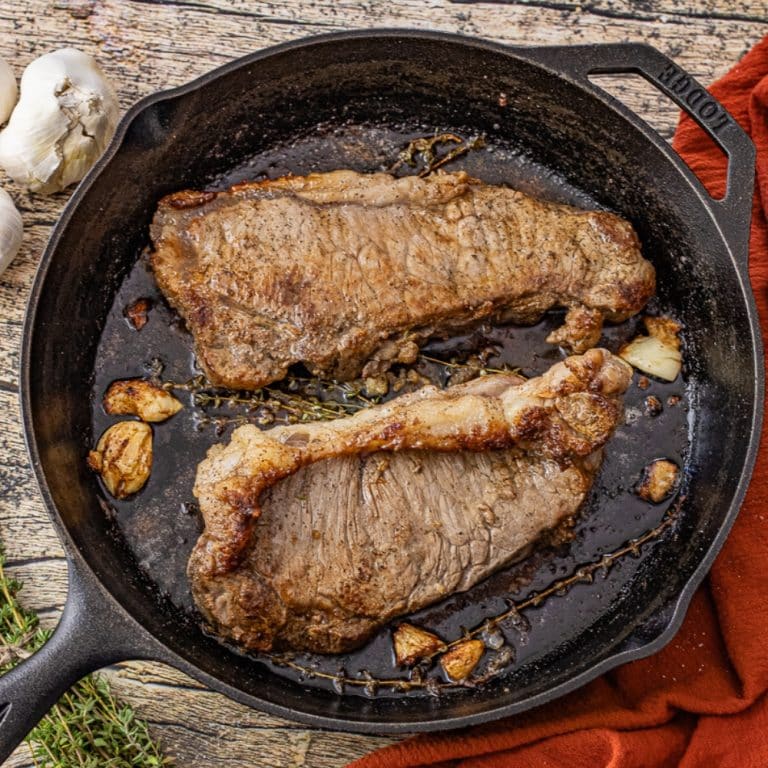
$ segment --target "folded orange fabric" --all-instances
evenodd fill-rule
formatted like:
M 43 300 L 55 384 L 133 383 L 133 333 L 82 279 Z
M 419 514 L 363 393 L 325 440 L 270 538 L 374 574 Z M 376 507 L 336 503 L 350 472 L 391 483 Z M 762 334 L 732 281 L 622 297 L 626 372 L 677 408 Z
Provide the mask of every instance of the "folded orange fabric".
M 400 768 L 420 766 L 463 768 L 573 766 L 580 768 L 648 768 L 667 765 L 683 768 L 763 768 L 768 765 L 768 430 L 764 425 L 759 458 L 747 498 L 732 531 L 707 580 L 694 597 L 681 630 L 666 648 L 652 657 L 625 665 L 552 704 L 492 724 L 444 734 L 420 736 L 378 751 L 353 763 L 354 768 Z M 757 147 L 758 181 L 754 202 L 750 250 L 750 275 L 758 306 L 764 338 L 768 337 L 768 46 L 766 37 L 733 70 L 710 89 L 752 138 Z M 727 160 L 689 118 L 682 117 L 674 145 L 712 193 L 723 194 Z

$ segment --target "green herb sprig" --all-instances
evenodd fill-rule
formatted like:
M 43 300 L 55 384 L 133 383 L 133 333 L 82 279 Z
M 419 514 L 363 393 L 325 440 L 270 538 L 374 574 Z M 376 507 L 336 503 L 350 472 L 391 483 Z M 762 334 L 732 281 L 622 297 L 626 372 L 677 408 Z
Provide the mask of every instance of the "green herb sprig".
M 171 765 L 170 759 L 164 756 L 149 734 L 147 723 L 137 717 L 132 708 L 118 702 L 110 691 L 107 681 L 98 675 L 91 675 L 79 682 L 66 693 L 29 735 L 26 740 L 34 764 L 40 768 L 151 768 Z M 40 627 L 38 616 L 22 607 L 17 597 L 22 585 L 8 576 L 5 570 L 5 555 L 0 547 L 0 675 L 5 673 L 39 649 L 49 639 L 51 632 Z
M 453 133 L 443 133 L 428 137 L 420 137 L 411 141 L 405 149 L 401 151 L 396 162 L 390 169 L 391 173 L 397 170 L 404 164 L 414 168 L 421 165 L 421 169 L 418 173 L 418 177 L 424 177 L 448 163 L 472 150 L 483 148 L 485 144 L 484 136 L 477 136 L 470 139 L 465 139 Z M 438 148 L 443 145 L 450 145 L 454 144 L 453 148 L 441 155 L 438 155 Z

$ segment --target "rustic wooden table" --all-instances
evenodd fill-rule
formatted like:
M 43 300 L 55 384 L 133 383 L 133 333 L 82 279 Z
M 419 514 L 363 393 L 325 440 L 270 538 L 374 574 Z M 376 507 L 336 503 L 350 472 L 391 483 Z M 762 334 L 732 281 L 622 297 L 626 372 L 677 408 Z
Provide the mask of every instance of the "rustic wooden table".
M 390 26 L 448 30 L 515 44 L 534 44 L 646 41 L 660 48 L 706 84 L 734 64 L 768 29 L 768 0 L 529 0 L 485 2 L 466 0 L 288 0 L 265 2 L 215 0 L 122 2 L 118 0 L 0 0 L 0 53 L 19 74 L 34 57 L 62 46 L 75 46 L 95 56 L 116 87 L 125 109 L 143 95 L 185 82 L 233 58 L 282 41 L 333 30 Z M 127 663 L 106 671 L 118 694 L 137 708 L 179 766 L 220 768 L 224 766 L 306 766 L 332 768 L 392 741 L 388 738 L 322 732 L 264 715 L 234 703 L 172 669 L 157 664 Z M 18 407 L 18 366 L 22 320 L 28 291 L 46 239 L 69 195 L 32 196 L 2 178 L 1 182 L 15 198 L 24 217 L 25 239 L 21 254 L 0 279 L 0 536 L 6 547 L 12 574 L 24 582 L 23 603 L 39 612 L 45 625 L 55 625 L 67 593 L 67 576 L 61 548 L 39 496 L 24 447 Z M 676 109 L 643 82 L 626 78 L 610 87 L 669 138 L 677 118 Z M 7 764 L 17 768 L 30 765 L 28 751 L 22 746 Z

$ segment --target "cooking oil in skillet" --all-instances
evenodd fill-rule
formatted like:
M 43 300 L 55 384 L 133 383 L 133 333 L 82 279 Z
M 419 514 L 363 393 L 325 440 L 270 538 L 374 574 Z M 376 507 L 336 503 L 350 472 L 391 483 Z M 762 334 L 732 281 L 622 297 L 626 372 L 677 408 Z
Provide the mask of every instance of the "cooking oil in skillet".
M 454 595 L 411 616 L 408 620 L 450 641 L 508 610 L 510 605 L 561 580 L 658 525 L 671 502 L 655 506 L 639 499 L 633 490 L 644 466 L 655 458 L 667 457 L 684 467 L 688 441 L 687 396 L 683 383 L 650 381 L 647 389 L 639 388 L 637 375 L 624 400 L 628 417 L 607 446 L 603 466 L 575 524 L 571 540 L 537 549 L 529 558 L 496 573 L 467 592 Z M 202 527 L 192 491 L 196 467 L 211 445 L 228 440 L 235 423 L 224 423 L 219 434 L 212 423 L 201 423 L 201 409 L 193 406 L 191 393 L 177 392 L 186 407 L 168 422 L 154 426 L 154 466 L 149 481 L 139 495 L 117 502 L 105 494 L 123 539 L 161 595 L 187 614 L 195 614 L 186 574 L 187 560 Z M 642 612 L 637 593 L 651 588 L 648 574 L 664 540 L 616 562 L 607 573 L 581 582 L 506 620 L 496 633 L 485 638 L 488 649 L 481 670 L 500 658 L 507 670 L 500 683 L 522 689 L 534 686 L 538 667 L 556 657 L 561 659 L 583 634 L 609 632 L 613 642 L 630 633 Z M 93 439 L 117 419 L 104 414 L 100 399 L 112 380 L 145 376 L 161 364 L 164 381 L 186 382 L 197 374 L 190 335 L 160 295 L 145 259 L 141 255 L 119 289 L 101 337 L 92 393 Z M 213 186 L 223 188 L 243 180 L 345 168 L 370 171 L 389 169 L 400 151 L 413 138 L 434 133 L 436 126 L 417 125 L 387 129 L 350 125 L 298 137 L 291 146 L 264 153 L 219 178 Z M 407 692 L 365 682 L 409 675 L 393 666 L 390 627 L 384 627 L 368 645 L 357 652 L 335 656 L 294 654 L 287 667 L 256 654 L 257 663 L 272 665 L 276 673 L 313 685 L 365 696 L 416 696 L 440 692 L 436 684 L 417 685 Z M 524 376 L 539 375 L 564 356 L 544 339 L 562 320 L 562 313 L 552 312 L 534 327 L 484 326 L 465 336 L 433 341 L 422 350 L 427 357 L 440 360 L 461 359 L 481 350 L 493 349 L 487 366 L 519 368 Z M 507 147 L 490 144 L 455 161 L 449 168 L 462 169 L 490 183 L 506 183 L 540 197 L 592 208 L 601 206 L 554 174 Z M 148 324 L 138 333 L 126 322 L 123 309 L 141 297 L 152 302 Z M 614 351 L 638 331 L 638 319 L 607 329 L 601 344 Z M 649 415 L 645 400 L 652 395 L 662 404 L 657 415 Z M 440 367 L 426 362 L 421 371 L 434 377 Z M 436 669 L 425 674 L 425 681 L 442 679 Z M 362 683 L 340 685 L 339 676 Z

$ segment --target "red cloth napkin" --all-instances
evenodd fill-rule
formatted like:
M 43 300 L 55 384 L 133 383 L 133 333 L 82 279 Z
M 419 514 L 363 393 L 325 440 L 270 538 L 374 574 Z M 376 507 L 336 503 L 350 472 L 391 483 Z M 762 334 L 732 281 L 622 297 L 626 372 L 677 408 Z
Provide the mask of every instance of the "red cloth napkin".
M 681 630 L 665 649 L 652 657 L 625 665 L 567 696 L 535 710 L 491 724 L 440 735 L 423 735 L 383 749 L 352 763 L 353 768 L 400 768 L 419 766 L 446 768 L 532 767 L 625 768 L 676 766 L 683 768 L 766 768 L 768 761 L 768 429 L 764 425 L 759 458 L 747 498 L 730 535 L 709 576 L 694 597 Z M 757 147 L 758 185 L 754 199 L 749 268 L 764 337 L 768 337 L 768 44 L 767 37 L 710 90 L 751 136 Z M 682 117 L 674 144 L 711 192 L 724 193 L 726 160 L 689 117 Z

